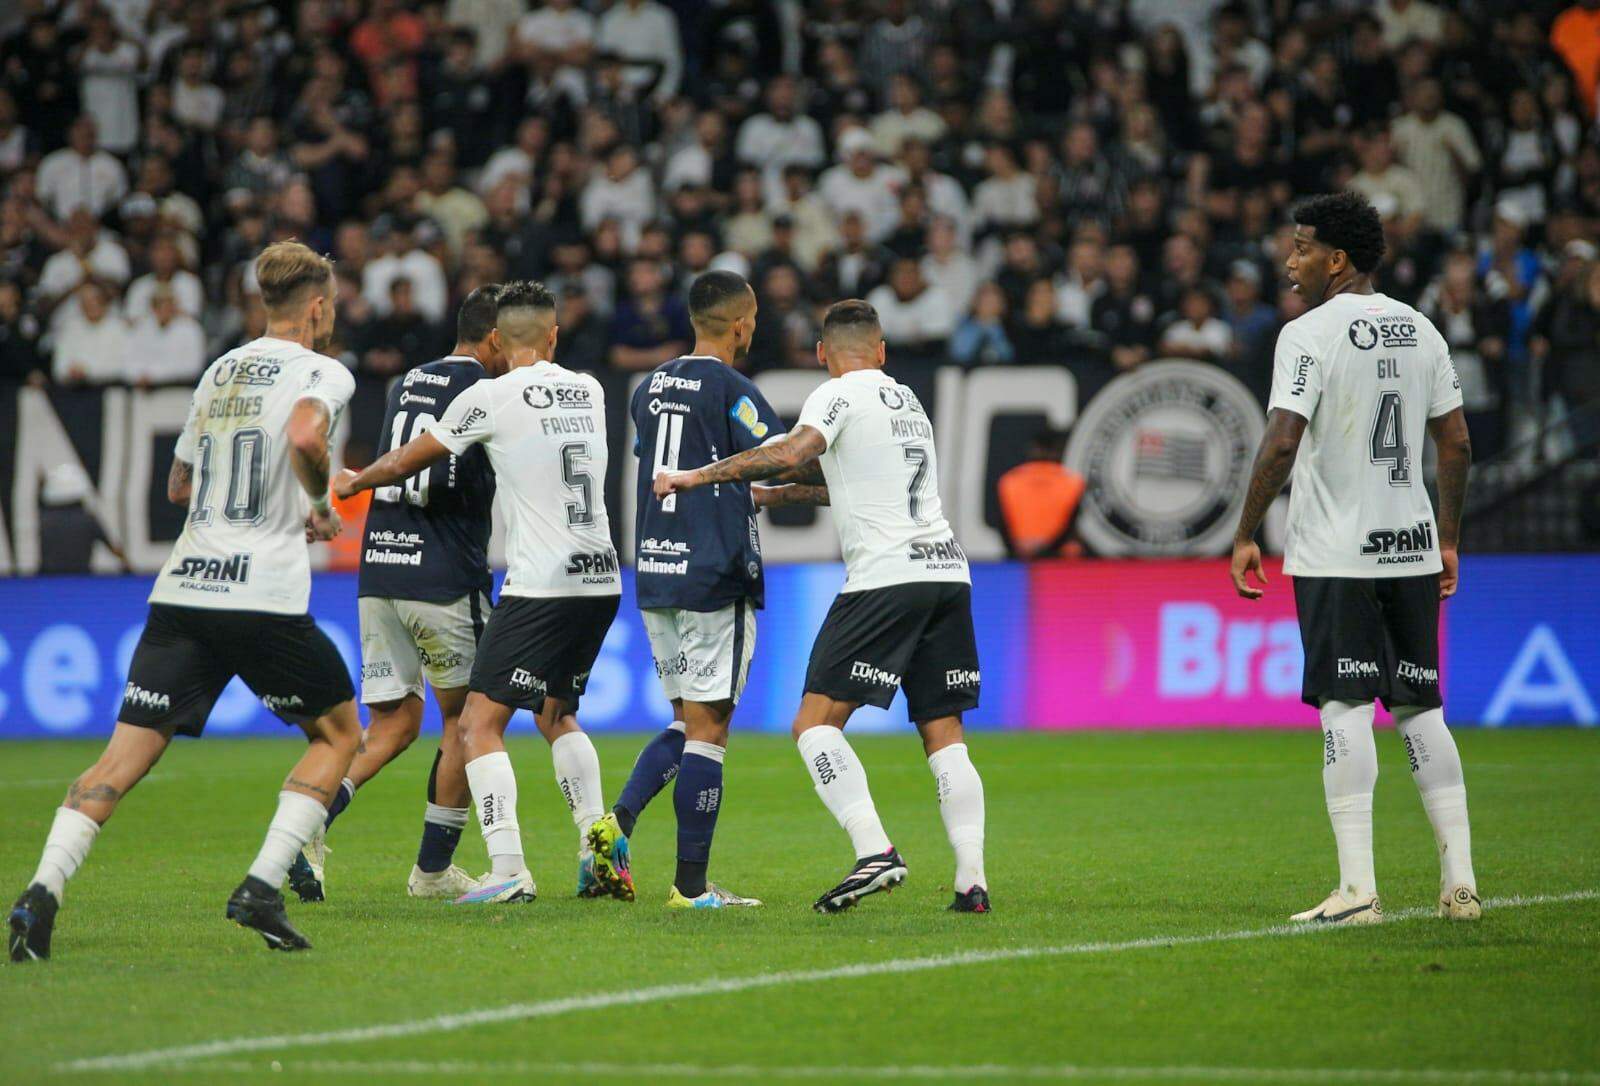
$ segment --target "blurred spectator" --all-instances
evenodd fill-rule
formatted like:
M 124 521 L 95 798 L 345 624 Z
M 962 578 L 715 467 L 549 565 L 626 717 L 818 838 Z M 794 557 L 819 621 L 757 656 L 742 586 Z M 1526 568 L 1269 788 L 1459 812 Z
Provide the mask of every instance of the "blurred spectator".
M 1157 312 L 1155 300 L 1141 290 L 1138 257 L 1131 245 L 1114 245 L 1106 255 L 1106 290 L 1092 302 L 1090 320 L 1092 328 L 1101 337 L 1112 364 L 1118 371 L 1130 369 L 1149 359 Z
M 942 292 L 949 302 L 955 317 L 959 318 L 967 315 L 980 282 L 980 272 L 976 261 L 958 243 L 957 227 L 949 217 L 936 217 L 929 224 L 926 233 L 926 255 L 921 258 L 921 269 L 923 278 Z
M 1222 316 L 1231 331 L 1232 349 L 1224 364 L 1265 403 L 1270 391 L 1272 360 L 1279 323 L 1273 308 L 1263 301 L 1260 270 L 1250 261 L 1237 261 L 1230 267 L 1225 286 L 1226 302 Z
M 919 73 L 933 35 L 920 14 L 914 14 L 910 0 L 883 0 L 882 15 L 869 26 L 861 47 L 862 65 L 869 81 L 882 94 L 893 76 Z
M 793 266 L 775 265 L 757 279 L 759 303 L 757 326 L 747 359 L 749 370 L 756 371 L 775 368 L 806 368 L 815 366 L 815 345 L 820 336 L 820 326 L 803 294 L 800 276 Z
M 970 316 L 966 317 L 956 329 L 950 341 L 950 356 L 952 361 L 967 367 L 1011 364 L 1018 360 L 1006 328 L 1007 302 L 1005 294 L 995 283 L 982 284 L 976 291 Z
M 98 218 L 115 206 L 127 190 L 127 175 L 121 163 L 107 151 L 99 148 L 97 123 L 91 115 L 85 113 L 73 121 L 68 134 L 68 145 L 45 156 L 39 167 L 37 181 L 38 197 L 55 218 L 63 220 L 81 206 Z
M 913 75 L 901 73 L 891 77 L 888 86 L 888 108 L 871 119 L 870 131 L 880 154 L 891 160 L 899 155 L 905 142 L 911 138 L 927 144 L 938 143 L 945 134 L 946 124 L 939 115 L 922 104 L 920 87 Z
M 589 296 L 580 284 L 569 282 L 560 291 L 558 317 L 559 334 L 554 361 L 567 368 L 592 372 L 603 368 L 607 361 L 609 342 L 609 330 L 603 317 L 597 314 Z
M 975 229 L 979 234 L 992 230 L 1030 226 L 1037 220 L 1039 213 L 1034 178 L 1020 170 L 1015 154 L 1008 145 L 999 142 L 990 145 L 985 155 L 988 176 L 976 186 L 972 205 Z
M 56 466 L 47 473 L 40 491 L 39 538 L 49 540 L 49 546 L 40 548 L 38 573 L 45 576 L 85 574 L 91 572 L 93 549 L 96 544 L 103 544 L 121 564 L 123 569 L 128 569 L 124 553 L 109 537 L 99 519 L 86 505 L 91 493 L 91 483 L 86 473 L 76 463 L 67 462 Z
M 1422 186 L 1413 172 L 1395 162 L 1392 139 L 1386 130 L 1378 129 L 1357 140 L 1361 170 L 1350 179 L 1348 187 L 1365 195 L 1378 211 L 1392 239 L 1409 240 L 1422 225 L 1426 201 Z
M 1494 182 L 1498 191 L 1497 206 L 1514 207 L 1524 222 L 1543 225 L 1547 216 L 1549 197 L 1561 157 L 1554 132 L 1544 123 L 1537 95 L 1532 88 L 1518 88 L 1510 94 L 1507 111 L 1507 123 L 1493 144 L 1490 155 Z
M 796 260 L 807 273 L 815 271 L 824 253 L 834 248 L 839 243 L 839 233 L 831 210 L 812 190 L 810 175 L 804 167 L 791 166 L 784 169 L 781 178 L 781 191 L 769 201 L 768 210 L 776 215 L 786 215 L 793 221 L 795 233 L 793 252 Z
M 1166 355 L 1219 363 L 1231 357 L 1234 349 L 1233 335 L 1229 325 L 1216 316 L 1216 305 L 1210 291 L 1195 287 L 1185 291 L 1180 302 L 1178 316 L 1162 332 L 1159 345 L 1160 352 Z
M 195 318 L 181 311 L 174 292 L 170 287 L 161 286 L 154 289 L 148 300 L 149 312 L 134 320 L 128 337 L 125 379 L 138 385 L 193 384 L 207 365 L 205 336 L 200 324 Z
M 428 321 L 438 322 L 444 320 L 448 307 L 448 284 L 443 268 L 438 258 L 424 246 L 437 230 L 424 221 L 413 231 L 397 220 L 381 219 L 373 225 L 372 240 L 379 247 L 378 254 L 363 268 L 362 293 L 380 316 L 388 313 L 391 302 L 391 283 L 402 277 L 410 283 L 412 297 L 419 312 Z
M 665 102 L 677 93 L 683 65 L 677 17 L 665 6 L 652 0 L 617 0 L 599 20 L 596 44 L 600 52 L 620 58 L 625 64 L 625 77 L 630 84 L 649 93 L 656 102 Z
M 4 66 L 4 78 L 15 96 L 21 113 L 39 135 L 44 148 L 49 150 L 61 145 L 61 135 L 79 112 L 79 70 L 69 55 L 68 42 L 63 40 L 57 14 L 40 9 L 30 16 L 19 40 L 9 41 Z
M 1423 215 L 1430 229 L 1446 233 L 1453 232 L 1461 227 L 1468 179 L 1483 165 L 1477 143 L 1462 117 L 1444 110 L 1442 90 L 1437 79 L 1423 79 L 1408 93 L 1409 110 L 1395 121 L 1391 129 L 1394 145 L 1400 161 L 1416 174 L 1424 195 Z
M 15 280 L 0 280 L 0 382 L 22 382 L 36 386 L 44 384 L 48 378 L 38 344 L 40 330 L 38 320 L 23 308 L 23 292 Z
M 815 120 L 799 111 L 799 91 L 794 78 L 779 74 L 767 84 L 765 97 L 767 111 L 749 117 L 739 128 L 736 152 L 739 162 L 764 169 L 771 185 L 776 186 L 784 168 L 793 165 L 819 170 L 826 162 L 826 151 L 822 129 Z M 708 175 L 702 183 L 710 183 Z
M 852 211 L 860 216 L 872 241 L 881 241 L 893 228 L 898 217 L 898 204 L 894 190 L 903 178 L 899 169 L 876 162 L 876 142 L 865 128 L 855 127 L 846 130 L 839 138 L 838 151 L 841 163 L 826 170 L 821 177 L 818 189 L 819 197 L 841 219 Z
M 419 307 L 411 279 L 399 275 L 388 282 L 388 304 L 383 312 L 365 331 L 369 345 L 362 359 L 362 369 L 368 374 L 380 377 L 389 377 L 439 357 L 449 346 L 440 323 L 429 318 Z
M 208 81 L 206 67 L 207 61 L 206 50 L 199 44 L 185 45 L 180 52 L 177 75 L 171 85 L 171 109 L 173 120 L 186 128 L 208 133 L 215 131 L 222 118 L 225 106 L 225 96 L 217 86 Z
M 1001 475 L 996 485 L 1001 514 L 1000 527 L 1008 556 L 1014 559 L 1033 560 L 1081 553 L 1081 548 L 1071 544 L 1073 521 L 1086 489 L 1085 478 L 1063 465 L 1068 432 L 1047 427 L 1040 430 L 1031 441 L 1027 460 Z
M 68 384 L 107 383 L 125 380 L 127 376 L 127 326 L 121 317 L 112 310 L 106 289 L 91 279 L 78 287 L 75 295 L 78 305 L 53 332 L 52 376 L 56 381 Z
M 868 239 L 865 218 L 857 211 L 847 211 L 840 218 L 842 240 L 840 246 L 826 256 L 816 273 L 817 293 L 823 299 L 863 298 L 886 279 L 893 254 L 879 245 L 872 244 Z
M 1064 324 L 1077 328 L 1086 328 L 1090 325 L 1093 302 L 1106 290 L 1103 265 L 1104 249 L 1097 237 L 1086 236 L 1074 241 L 1068 253 L 1067 267 L 1056 282 L 1056 301 L 1057 315 Z
M 124 303 L 124 309 L 128 319 L 137 321 L 151 311 L 151 299 L 155 292 L 163 289 L 171 291 L 178 311 L 197 320 L 204 315 L 204 289 L 199 277 L 181 266 L 181 251 L 171 235 L 161 235 L 153 240 L 149 250 L 150 271 L 129 283 Z
M 923 278 L 918 261 L 910 257 L 901 257 L 893 262 L 887 283 L 873 290 L 866 299 L 878 312 L 884 338 L 898 360 L 934 361 L 945 356 L 946 342 L 955 328 L 956 316 L 950 301 L 939 288 L 929 285 Z
M 622 228 L 625 244 L 631 247 L 637 240 L 639 230 L 654 218 L 657 211 L 656 192 L 649 172 L 642 168 L 635 149 L 625 144 L 617 144 L 606 157 L 604 170 L 592 178 L 584 188 L 580 199 L 583 227 L 594 231 L 602 221 L 612 220 Z
M 451 252 L 459 258 L 467 235 L 485 225 L 488 219 L 488 213 L 481 199 L 471 191 L 457 184 L 454 164 L 448 151 L 434 150 L 424 161 L 422 175 L 422 190 L 416 197 L 416 208 L 439 225 Z
M 617 306 L 611 321 L 610 363 L 620 369 L 630 371 L 647 370 L 681 355 L 689 349 L 693 338 L 686 306 L 681 298 L 666 291 L 666 284 L 659 264 L 652 260 L 638 259 L 629 262 L 627 277 L 628 297 Z
M 80 207 L 72 213 L 68 221 L 64 248 L 57 251 L 43 264 L 37 290 L 48 306 L 54 307 L 64 302 L 85 282 L 97 282 L 119 294 L 130 273 L 129 256 L 112 233 L 103 229 L 93 215 L 85 208 Z
M 591 61 L 594 50 L 596 26 L 593 16 L 576 5 L 575 0 L 545 0 L 537 9 L 521 17 L 515 26 L 514 47 L 522 62 L 536 68 L 559 70 L 570 79 Z
M 1595 455 L 1594 443 L 1600 439 L 1600 346 L 1600 262 L 1591 258 L 1577 275 L 1559 291 L 1540 318 L 1533 341 L 1535 353 L 1544 362 L 1544 385 L 1550 392 L 1561 397 L 1568 411 L 1575 414 L 1573 429 L 1576 444 Z
M 1460 386 L 1475 456 L 1484 459 L 1497 455 L 1504 448 L 1506 437 L 1506 409 L 1510 400 L 1506 356 L 1509 315 L 1507 303 L 1490 301 L 1478 286 L 1472 254 L 1457 251 L 1446 258 L 1442 274 L 1420 299 L 1419 308 L 1433 323 L 1447 342 Z
M 277 123 L 270 116 L 258 116 L 250 121 L 246 134 L 244 149 L 224 175 L 223 185 L 227 199 L 236 207 L 264 198 L 282 189 L 292 177 L 291 165 L 280 147 Z
M 80 92 L 84 111 L 95 119 L 101 144 L 106 150 L 120 155 L 132 151 L 140 129 L 138 87 L 142 59 L 139 47 L 133 42 L 122 38 L 110 15 L 102 8 L 91 8 L 87 17 L 87 35 L 77 62 L 82 79 Z
M 1054 291 L 1049 280 L 1041 278 L 1033 281 L 1023 295 L 1019 311 L 1015 313 L 1008 334 L 1015 349 L 1017 363 L 1023 365 L 1065 365 L 1069 360 L 1071 340 L 1067 330 L 1056 317 Z

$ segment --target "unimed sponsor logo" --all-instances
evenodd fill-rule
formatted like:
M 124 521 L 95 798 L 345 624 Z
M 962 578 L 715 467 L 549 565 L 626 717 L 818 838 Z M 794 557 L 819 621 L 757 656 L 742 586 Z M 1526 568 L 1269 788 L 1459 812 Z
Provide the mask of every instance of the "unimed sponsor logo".
M 851 669 L 851 678 L 863 681 L 876 685 L 895 686 L 900 683 L 901 678 L 898 674 L 892 673 L 864 661 L 853 661 Z
M 171 705 L 169 695 L 143 688 L 130 680 L 126 685 L 124 691 L 124 701 L 146 709 L 164 711 L 170 711 Z
M 1371 661 L 1357 660 L 1352 658 L 1342 657 L 1337 660 L 1337 676 L 1341 678 L 1350 677 L 1364 678 L 1371 677 L 1377 677 L 1381 674 L 1377 663 Z
M 637 572 L 648 574 L 675 575 L 679 576 L 687 574 L 689 564 L 687 559 L 671 561 L 645 557 L 640 557 L 637 563 Z
M 364 551 L 364 561 L 372 564 L 393 565 L 402 565 L 416 567 L 421 566 L 423 555 L 419 550 L 409 553 L 369 548 Z

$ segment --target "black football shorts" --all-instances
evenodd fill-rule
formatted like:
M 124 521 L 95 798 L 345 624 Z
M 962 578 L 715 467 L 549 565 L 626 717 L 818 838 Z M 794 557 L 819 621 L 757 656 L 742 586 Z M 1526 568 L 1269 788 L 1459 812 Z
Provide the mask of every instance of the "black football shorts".
M 620 600 L 618 596 L 535 598 L 504 595 L 491 613 L 477 649 L 468 687 L 503 705 L 539 711 L 547 695 L 565 701 L 568 711 L 574 711 L 607 633 L 617 613 Z
M 1442 706 L 1439 677 L 1439 575 L 1431 574 L 1390 578 L 1346 578 L 1294 577 L 1294 591 L 1305 659 L 1302 700 L 1318 708 L 1326 699 L 1366 704 L 1379 697 L 1386 707 L 1407 706 L 1434 708 Z

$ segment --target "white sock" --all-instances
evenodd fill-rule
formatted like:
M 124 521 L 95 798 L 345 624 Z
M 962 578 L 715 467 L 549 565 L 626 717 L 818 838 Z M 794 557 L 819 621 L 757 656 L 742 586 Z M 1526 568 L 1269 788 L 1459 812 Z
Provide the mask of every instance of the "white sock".
M 937 783 L 941 814 L 956 860 L 954 889 L 963 894 L 975 886 L 987 888 L 983 864 L 985 809 L 982 781 L 972 763 L 965 743 L 956 743 L 941 749 L 928 757 L 928 763 Z
M 1374 706 L 1370 702 L 1360 705 L 1330 700 L 1322 705 L 1321 717 L 1324 740 L 1324 784 L 1326 804 L 1335 837 L 1340 870 L 1340 886 L 1347 898 L 1357 899 L 1377 893 L 1372 848 L 1372 798 L 1378 771 L 1373 730 Z
M 322 802 L 302 793 L 285 790 L 280 792 L 277 810 L 269 826 L 261 850 L 249 869 L 249 874 L 276 888 L 281 884 L 296 856 L 317 831 L 323 827 L 328 810 Z
M 589 737 L 583 731 L 573 731 L 560 736 L 550 745 L 557 784 L 569 807 L 580 838 L 580 847 L 584 847 L 587 831 L 604 813 L 600 767 L 597 753 Z
M 1464 884 L 1476 892 L 1476 883 L 1471 860 L 1471 839 L 1463 771 L 1457 747 L 1445 723 L 1442 708 L 1397 707 L 1394 711 L 1397 728 L 1405 744 L 1413 775 L 1435 835 L 1440 857 L 1442 885 L 1446 888 Z
M 811 775 L 819 797 L 849 835 L 858 859 L 883 853 L 892 848 L 872 801 L 865 771 L 840 729 L 829 726 L 818 726 L 803 731 L 797 740 L 797 745 Z
M 82 812 L 61 806 L 57 810 L 42 853 L 39 865 L 31 882 L 42 884 L 60 904 L 63 898 L 65 884 L 84 862 L 100 828 L 99 824 Z
M 471 809 L 466 807 L 458 808 L 446 807 L 427 802 L 424 822 L 462 830 L 467 822 Z
M 504 751 L 495 751 L 469 761 L 465 767 L 470 790 L 479 810 L 480 825 L 491 862 L 491 873 L 496 876 L 514 876 L 525 870 L 526 866 L 517 818 L 517 784 L 508 754 Z

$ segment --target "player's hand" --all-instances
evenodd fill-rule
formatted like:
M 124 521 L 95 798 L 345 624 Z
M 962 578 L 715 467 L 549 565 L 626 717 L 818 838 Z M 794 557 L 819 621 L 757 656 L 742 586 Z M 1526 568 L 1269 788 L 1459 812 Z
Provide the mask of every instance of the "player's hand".
M 770 486 L 752 485 L 751 490 L 752 497 L 755 507 L 759 509 L 776 507 L 785 504 L 782 486 Z
M 693 488 L 693 472 L 675 472 L 663 471 L 653 477 L 653 493 L 658 498 L 664 498 L 678 492 Z
M 1235 542 L 1232 558 L 1231 575 L 1236 590 L 1241 597 L 1248 599 L 1258 599 L 1264 595 L 1264 586 L 1268 583 L 1262 568 L 1260 547 L 1253 541 Z M 1260 587 L 1254 587 L 1247 583 L 1247 574 L 1253 572 Z
M 346 500 L 352 497 L 358 491 L 353 482 L 357 477 L 358 473 L 351 469 L 347 468 L 341 470 L 334 479 L 332 485 L 332 490 L 335 496 L 341 500 Z
M 308 541 L 328 541 L 337 536 L 342 529 L 342 519 L 336 509 L 331 509 L 324 516 L 313 509 L 306 520 Z
M 1439 581 L 1440 600 L 1448 599 L 1456 593 L 1459 583 L 1459 557 L 1457 547 L 1441 547 L 1441 554 L 1442 569 Z

